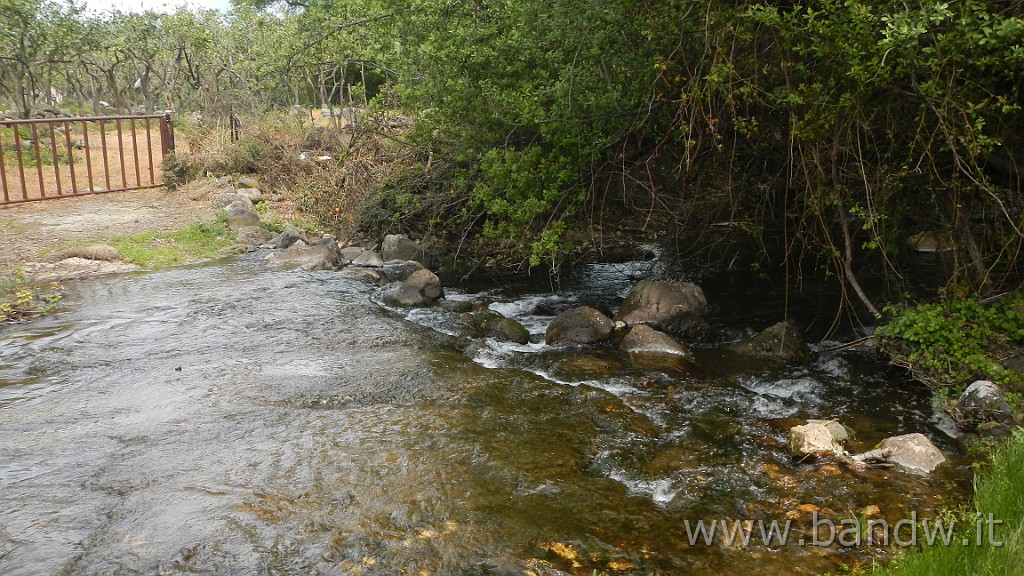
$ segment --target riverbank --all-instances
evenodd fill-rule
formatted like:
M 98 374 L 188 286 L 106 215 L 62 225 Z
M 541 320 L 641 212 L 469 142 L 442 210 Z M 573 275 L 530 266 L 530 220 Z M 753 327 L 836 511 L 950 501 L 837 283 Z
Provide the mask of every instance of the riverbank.
M 977 474 L 972 505 L 955 516 L 961 527 L 948 542 L 918 542 L 922 547 L 921 553 L 910 553 L 894 562 L 890 567 L 872 572 L 877 576 L 924 576 L 973 574 L 1018 575 L 1024 560 L 1024 500 L 1020 488 L 1024 483 L 1024 430 L 1018 428 L 1008 440 L 994 452 L 986 470 Z

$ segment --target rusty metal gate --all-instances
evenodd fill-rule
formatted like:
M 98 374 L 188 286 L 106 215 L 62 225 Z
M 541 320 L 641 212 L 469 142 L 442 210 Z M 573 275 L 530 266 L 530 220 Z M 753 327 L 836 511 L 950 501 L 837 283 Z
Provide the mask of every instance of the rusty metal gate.
M 1 205 L 64 197 L 158 187 L 163 185 L 162 159 L 174 149 L 174 137 L 171 116 L 157 115 L 86 117 L 0 121 L 0 184 L 2 188 Z

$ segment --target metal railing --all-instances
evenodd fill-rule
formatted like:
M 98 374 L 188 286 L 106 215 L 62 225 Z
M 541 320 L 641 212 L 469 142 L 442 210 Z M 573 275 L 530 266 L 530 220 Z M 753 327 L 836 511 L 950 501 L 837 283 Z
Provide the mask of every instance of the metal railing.
M 158 187 L 163 185 L 161 164 L 164 157 L 174 150 L 174 137 L 170 114 L 157 115 L 84 117 L 0 121 L 0 185 L 2 189 L 1 205 L 64 197 Z

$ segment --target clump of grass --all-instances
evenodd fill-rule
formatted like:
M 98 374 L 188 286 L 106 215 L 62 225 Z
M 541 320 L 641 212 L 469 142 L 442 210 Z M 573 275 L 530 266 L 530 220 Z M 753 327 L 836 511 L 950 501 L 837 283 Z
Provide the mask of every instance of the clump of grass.
M 1024 483 L 1024 430 L 1017 429 L 1007 442 L 992 454 L 990 469 L 976 478 L 973 510 L 963 513 L 959 525 L 963 527 L 959 534 L 952 539 L 951 545 L 922 543 L 921 553 L 910 553 L 899 559 L 892 566 L 872 573 L 881 576 L 953 576 L 981 574 L 1010 576 L 1020 574 L 1024 561 L 1024 492 L 1020 488 Z M 994 525 L 991 534 L 987 523 L 989 517 L 1003 523 Z M 982 541 L 978 541 L 977 519 L 982 521 Z
M 29 317 L 54 311 L 61 298 L 60 285 L 54 282 L 40 284 L 30 282 L 21 268 L 15 270 L 12 276 L 0 278 L 0 321 L 5 322 L 16 321 Z
M 223 249 L 234 244 L 233 238 L 223 221 L 219 220 L 215 222 L 196 222 L 181 230 L 169 233 L 160 233 L 149 231 L 131 235 L 114 237 L 110 241 L 124 260 L 147 269 L 158 269 L 217 256 Z

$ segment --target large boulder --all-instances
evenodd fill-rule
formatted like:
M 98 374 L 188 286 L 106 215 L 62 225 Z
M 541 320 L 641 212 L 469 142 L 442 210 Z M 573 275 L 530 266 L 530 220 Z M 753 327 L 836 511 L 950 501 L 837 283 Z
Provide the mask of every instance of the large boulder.
M 381 247 L 381 254 L 384 261 L 399 260 L 403 260 L 416 261 L 425 265 L 429 264 L 429 257 L 427 247 L 417 243 L 401 233 L 397 235 L 389 235 L 384 238 Z
M 891 451 L 891 455 L 887 456 L 886 460 L 895 464 L 904 471 L 920 475 L 926 475 L 931 472 L 940 464 L 945 461 L 944 454 L 923 435 L 919 433 L 913 433 L 894 437 L 887 438 L 880 443 L 879 448 L 884 451 Z
M 391 282 L 402 281 L 407 279 L 414 273 L 424 268 L 424 266 L 418 262 L 410 260 L 392 261 L 385 262 L 383 266 L 380 270 L 381 274 L 387 281 Z
M 236 232 L 236 238 L 240 243 L 247 244 L 251 246 L 260 246 L 271 241 L 275 235 L 261 226 L 241 226 Z
M 228 228 L 234 231 L 246 226 L 261 226 L 261 221 L 259 216 L 251 204 L 248 200 L 242 201 L 239 200 L 231 203 L 226 210 Z
M 255 176 L 247 175 L 242 175 L 237 180 L 237 185 L 241 188 L 259 189 L 260 186 L 259 181 Z
M 983 422 L 994 422 L 1005 423 L 1012 420 L 1013 412 L 1005 392 L 998 386 L 991 381 L 979 380 L 968 386 L 956 403 L 954 414 L 960 426 L 966 429 L 973 429 Z
M 234 191 L 236 195 L 245 197 L 249 200 L 254 204 L 258 203 L 262 199 L 263 195 L 261 191 L 258 188 L 253 187 L 249 188 L 239 188 Z
M 684 344 L 678 342 L 668 335 L 642 324 L 633 327 L 623 340 L 620 346 L 620 350 L 627 354 L 634 364 L 653 367 L 669 367 L 684 368 L 695 364 L 696 360 L 691 349 Z
M 372 250 L 363 250 L 359 256 L 352 260 L 351 264 L 355 266 L 378 268 L 383 267 L 384 261 L 380 253 Z
M 590 344 L 605 340 L 610 337 L 614 329 L 614 322 L 596 309 L 586 306 L 581 306 L 566 311 L 556 317 L 547 327 L 545 335 L 545 343 L 549 345 L 567 344 L 571 345 Z
M 336 243 L 332 241 L 324 241 L 311 246 L 295 244 L 284 250 L 270 254 L 266 259 L 280 264 L 289 269 L 298 269 L 307 271 L 324 270 L 331 270 L 337 268 L 339 264 L 339 253 Z
M 443 290 L 439 278 L 432 272 L 426 269 L 422 269 L 415 272 L 405 280 L 387 285 L 380 292 L 380 297 L 383 302 L 392 306 L 409 307 L 424 307 L 432 304 L 443 296 Z
M 230 189 L 217 194 L 211 201 L 211 209 L 216 210 L 224 209 L 234 203 L 239 201 L 248 203 L 250 208 L 253 208 L 252 200 L 244 195 L 238 194 L 236 190 Z M 203 187 L 202 190 L 206 191 L 210 190 L 213 186 Z
M 485 310 L 477 312 L 467 312 L 460 315 L 460 319 L 471 328 L 472 332 L 479 336 L 496 339 L 496 340 L 521 344 L 528 344 L 530 337 L 530 333 L 521 323 L 492 310 Z
M 343 264 L 350 264 L 359 257 L 361 256 L 366 249 L 362 247 L 354 246 L 348 246 L 340 250 L 341 260 Z
M 798 457 L 836 455 L 842 453 L 842 449 L 839 443 L 825 424 L 813 422 L 789 429 L 788 444 L 791 454 Z
M 307 245 L 312 243 L 307 234 L 303 231 L 290 224 L 286 224 L 283 230 L 277 240 L 277 246 L 281 248 L 288 248 L 300 241 Z
M 613 318 L 628 325 L 647 324 L 659 330 L 682 336 L 705 336 L 709 331 L 709 326 L 706 319 L 708 308 L 707 300 L 701 288 L 691 283 L 678 281 L 669 282 L 644 280 L 635 286 L 626 297 L 619 311 Z
M 805 361 L 809 356 L 809 351 L 801 329 L 791 320 L 787 320 L 775 324 L 750 339 L 730 344 L 725 348 L 737 354 L 748 357 L 789 362 Z
M 825 427 L 831 434 L 835 442 L 842 444 L 849 440 L 849 433 L 845 426 L 835 419 L 829 420 L 812 419 L 807 421 L 808 424 L 819 424 Z

